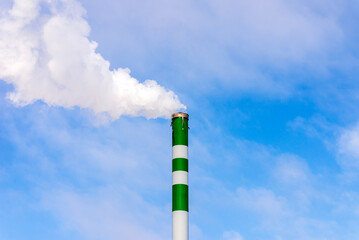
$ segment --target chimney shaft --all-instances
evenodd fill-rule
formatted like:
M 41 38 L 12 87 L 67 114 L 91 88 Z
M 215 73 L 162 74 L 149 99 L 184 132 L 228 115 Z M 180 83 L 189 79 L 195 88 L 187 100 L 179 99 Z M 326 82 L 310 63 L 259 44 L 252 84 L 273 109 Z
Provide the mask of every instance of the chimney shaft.
M 188 114 L 184 113 L 176 113 L 172 115 L 172 162 L 172 172 L 173 176 L 172 191 L 172 221 L 173 219 L 172 238 L 174 240 L 188 240 L 188 213 L 189 209 L 188 202 L 188 122 L 189 118 Z

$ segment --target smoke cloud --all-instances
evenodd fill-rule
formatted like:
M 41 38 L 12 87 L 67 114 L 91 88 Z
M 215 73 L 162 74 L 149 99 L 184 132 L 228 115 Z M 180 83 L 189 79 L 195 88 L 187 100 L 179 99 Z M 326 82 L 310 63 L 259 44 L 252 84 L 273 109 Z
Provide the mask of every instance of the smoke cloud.
M 90 28 L 84 17 L 85 12 L 81 5 L 74 0 L 14 0 L 12 8 L 0 16 L 0 78 L 14 86 L 14 92 L 8 93 L 8 97 L 15 105 L 22 106 L 41 100 L 49 105 L 60 106 L 68 108 L 76 106 L 89 109 L 96 113 L 107 113 L 112 119 L 116 119 L 122 115 L 143 116 L 147 118 L 168 117 L 175 111 L 186 108 L 174 93 L 159 85 L 156 81 L 148 80 L 141 83 L 130 75 L 130 69 L 119 68 L 115 70 L 110 70 L 110 63 L 103 58 L 100 54 L 96 53 L 97 43 L 88 39 Z

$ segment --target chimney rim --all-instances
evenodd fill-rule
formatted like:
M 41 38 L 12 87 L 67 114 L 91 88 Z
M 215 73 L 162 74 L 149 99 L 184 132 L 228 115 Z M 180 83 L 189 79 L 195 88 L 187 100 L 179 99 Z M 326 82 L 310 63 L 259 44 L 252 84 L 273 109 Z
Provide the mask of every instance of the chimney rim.
M 185 119 L 189 120 L 189 115 L 187 113 L 179 112 L 177 113 L 172 114 L 172 119 L 179 118 L 179 117 L 183 118 L 187 118 Z

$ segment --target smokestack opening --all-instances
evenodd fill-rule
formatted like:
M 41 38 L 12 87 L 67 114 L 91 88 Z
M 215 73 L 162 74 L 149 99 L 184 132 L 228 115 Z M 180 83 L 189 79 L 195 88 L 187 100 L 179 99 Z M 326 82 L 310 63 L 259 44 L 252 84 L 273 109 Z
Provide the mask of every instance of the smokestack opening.
M 189 120 L 189 115 L 187 113 L 179 112 L 177 113 L 172 114 L 172 119 L 179 118 L 179 117 L 183 118 L 187 118 L 185 119 Z

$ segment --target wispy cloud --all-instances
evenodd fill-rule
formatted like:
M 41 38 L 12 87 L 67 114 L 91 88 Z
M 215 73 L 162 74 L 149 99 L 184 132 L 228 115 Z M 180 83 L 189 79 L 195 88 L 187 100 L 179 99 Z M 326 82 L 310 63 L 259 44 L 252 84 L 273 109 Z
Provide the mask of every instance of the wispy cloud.
M 241 234 L 235 231 L 227 231 L 223 233 L 222 239 L 225 240 L 243 240 L 242 236 L 240 235 Z
M 61 108 L 49 108 L 41 104 L 35 104 L 23 110 L 17 109 L 9 116 L 1 116 L 8 121 L 2 123 L 7 134 L 18 149 L 19 159 L 12 159 L 13 169 L 28 186 L 28 193 L 24 206 L 30 202 L 55 219 L 63 231 L 74 231 L 85 239 L 115 239 L 119 236 L 129 239 L 144 238 L 160 240 L 170 237 L 170 145 L 168 140 L 170 135 L 168 122 L 149 121 L 122 118 L 114 124 L 94 128 L 87 119 L 79 114 L 79 119 L 68 119 Z M 202 144 L 202 148 L 196 147 L 191 153 L 191 190 L 190 194 L 192 231 L 201 239 L 235 238 L 247 236 L 270 239 L 335 239 L 346 229 L 336 219 L 345 216 L 356 218 L 345 205 L 353 206 L 357 197 L 349 192 L 338 183 L 332 186 L 319 181 L 323 176 L 312 173 L 305 160 L 292 154 L 279 152 L 271 147 L 244 140 L 223 137 L 223 143 L 199 141 L 195 145 Z M 209 129 L 209 133 L 216 139 L 223 133 Z M 207 139 L 203 135 L 193 134 L 192 139 Z M 81 127 L 73 122 L 82 121 Z M 207 171 L 209 166 L 217 171 Z M 326 212 L 326 217 L 322 217 L 322 211 Z M 342 239 L 350 239 L 351 234 Z M 231 178 L 231 174 L 235 174 L 236 178 Z
M 313 1 L 290 2 L 279 0 L 235 1 L 231 0 L 221 1 L 204 1 L 197 3 L 190 1 L 183 1 L 176 3 L 157 0 L 150 3 L 143 1 L 130 2 L 122 1 L 117 2 L 109 1 L 100 6 L 90 1 L 83 1 L 91 9 L 96 9 L 96 14 L 108 28 L 97 27 L 94 35 L 99 36 L 110 33 L 111 39 L 102 39 L 109 45 L 103 49 L 108 55 L 113 55 L 112 48 L 126 55 L 135 54 L 127 57 L 129 63 L 141 69 L 148 63 L 155 61 L 161 69 L 153 65 L 151 69 L 163 76 L 163 66 L 167 66 L 165 59 L 169 59 L 176 64 L 170 68 L 174 73 L 165 76 L 174 77 L 178 82 L 171 83 L 182 89 L 184 80 L 189 91 L 193 82 L 206 82 L 197 87 L 202 91 L 218 91 L 218 87 L 233 90 L 242 94 L 249 93 L 256 95 L 275 96 L 288 96 L 295 93 L 297 84 L 311 85 L 316 82 L 314 76 L 308 81 L 306 76 L 310 73 L 324 73 L 332 64 L 333 60 L 332 55 L 343 51 L 344 34 L 339 20 L 341 5 L 335 2 Z M 160 57 L 154 57 L 154 52 L 165 53 Z M 118 32 L 113 32 L 114 23 L 121 23 L 116 25 Z M 141 44 L 144 38 L 147 44 Z M 124 43 L 121 47 L 118 42 Z
M 68 230 L 73 230 L 79 233 L 87 239 L 122 239 L 135 240 L 139 239 L 160 240 L 169 238 L 170 234 L 170 229 L 167 223 L 170 221 L 170 215 L 168 209 L 156 207 L 143 200 L 141 196 L 128 188 L 115 186 L 115 188 L 111 187 L 102 189 L 98 189 L 89 193 L 82 193 L 72 190 L 61 189 L 44 193 L 41 205 L 57 218 L 63 227 Z
M 343 166 L 344 167 L 349 169 L 355 167 L 355 168 L 359 167 L 359 124 L 356 124 L 356 125 L 343 130 L 341 135 L 338 141 L 338 151 L 340 155 L 339 158 L 340 162 Z
M 202 97 L 205 88 L 214 88 L 224 99 L 231 90 L 237 95 L 243 92 L 265 95 L 287 96 L 300 89 L 292 87 L 301 83 L 317 85 L 321 90 L 318 95 L 331 89 L 337 91 L 334 80 L 324 86 L 326 79 L 298 78 L 298 72 L 323 71 L 339 63 L 331 61 L 331 55 L 340 52 L 345 36 L 337 19 L 342 8 L 338 2 L 321 0 L 296 2 L 277 0 L 191 2 L 186 0 L 173 3 L 162 1 L 84 1 L 84 5 L 96 5 L 96 16 L 106 15 L 94 29 L 94 37 L 102 37 L 113 43 L 102 47 L 103 55 L 129 53 L 126 58 L 147 65 L 141 74 L 148 74 L 147 70 L 163 76 L 162 82 L 197 95 L 189 100 L 197 111 L 191 115 L 190 164 L 190 233 L 192 238 L 205 239 L 241 240 L 245 239 L 292 240 L 352 240 L 358 236 L 358 198 L 356 182 L 344 182 L 341 177 L 348 169 L 355 173 L 358 160 L 357 144 L 358 126 L 354 124 L 344 129 L 324 116 L 316 114 L 313 118 L 297 117 L 287 126 L 304 134 L 294 145 L 317 137 L 326 144 L 329 153 L 337 154 L 341 168 L 336 166 L 328 171 L 313 167 L 317 154 L 305 158 L 300 151 L 294 153 L 282 150 L 289 143 L 271 143 L 273 131 L 268 132 L 258 130 L 244 138 L 243 129 L 268 124 L 266 117 L 256 119 L 252 126 L 245 126 L 252 116 L 250 111 L 242 112 L 231 109 L 237 102 L 217 103 L 217 98 Z M 98 112 L 108 112 L 114 119 L 121 114 L 143 115 L 150 118 L 158 109 L 142 106 L 123 108 L 119 101 L 108 101 L 105 95 L 96 95 L 96 108 L 91 108 L 92 101 L 86 98 L 89 88 L 96 89 L 98 76 L 119 72 L 129 78 L 127 70 L 109 70 L 109 64 L 96 51 L 96 45 L 89 40 L 89 26 L 84 19 L 83 9 L 76 2 L 63 0 L 53 2 L 17 1 L 13 12 L 4 12 L 3 18 L 16 27 L 22 25 L 21 30 L 30 40 L 10 34 L 15 49 L 25 41 L 32 46 L 44 46 L 44 52 L 27 52 L 31 48 L 24 44 L 24 57 L 33 56 L 47 72 L 34 78 L 26 79 L 34 64 L 24 72 L 12 70 L 25 79 L 20 88 L 11 77 L 4 79 L 14 86 L 13 100 L 26 104 L 39 99 L 49 105 L 74 106 L 75 112 L 37 102 L 23 108 L 16 108 L 0 100 L 0 141 L 5 139 L 17 155 L 0 159 L 0 189 L 3 194 L 0 216 L 12 216 L 11 210 L 24 211 L 35 206 L 38 212 L 26 212 L 26 216 L 42 214 L 56 222 L 56 231 L 75 233 L 82 239 L 140 239 L 161 240 L 170 238 L 171 193 L 170 128 L 168 121 L 123 117 L 114 122 L 94 127 L 86 107 Z M 58 60 L 65 66 L 82 65 L 81 72 L 64 72 L 52 66 Z M 84 43 L 75 48 L 64 49 L 57 47 L 72 41 Z M 282 118 L 288 108 L 274 113 L 277 119 Z M 252 105 L 262 111 L 270 103 Z M 278 136 L 291 140 L 289 134 L 283 130 Z M 116 110 L 104 108 L 101 104 L 110 103 Z M 26 221 L 21 226 L 27 234 L 26 227 L 33 221 Z M 27 95 L 27 87 L 39 95 Z M 88 77 L 77 82 L 79 73 Z M 59 78 L 48 78 L 49 70 Z M 268 145 L 256 142 L 265 137 Z M 166 96 L 170 92 L 156 85 Z M 240 109 L 247 103 L 242 102 L 234 107 Z M 221 94 L 219 86 L 227 89 L 225 94 Z M 90 9 L 88 21 L 94 23 Z M 89 84 L 88 88 L 78 87 L 85 82 Z M 134 81 L 136 88 L 144 84 Z M 24 23 L 35 18 L 31 25 Z M 78 57 L 83 53 L 90 58 Z M 309 142 L 305 147 L 314 148 Z M 0 225 L 0 231 L 8 225 Z M 86 63 L 83 59 L 95 60 Z M 51 79 L 49 83 L 40 79 Z M 7 26 L 3 20 L 1 26 Z
M 21 159 L 9 159 L 12 164 L 11 170 L 21 175 L 21 182 L 29 184 L 22 211 L 26 211 L 30 204 L 35 205 L 39 212 L 47 212 L 58 224 L 61 230 L 66 232 L 71 231 L 86 239 L 116 239 L 120 238 L 129 239 L 168 239 L 170 235 L 170 227 L 169 223 L 171 215 L 170 205 L 170 143 L 166 149 L 162 148 L 167 143 L 166 139 L 170 139 L 168 121 L 166 124 L 140 119 L 133 121 L 124 118 L 114 126 L 101 126 L 100 130 L 92 126 L 91 121 L 87 122 L 91 128 L 74 128 L 62 113 L 61 109 L 48 108 L 42 104 L 34 104 L 31 108 L 38 108 L 42 111 L 28 112 L 28 121 L 20 123 L 10 116 L 7 120 L 6 134 L 8 138 L 15 145 Z M 14 193 L 22 193 L 15 184 L 12 189 Z M 87 116 L 81 119 L 83 124 L 89 120 Z M 102 138 L 98 131 L 107 136 Z M 26 133 L 20 130 L 27 127 Z M 142 128 L 143 131 L 137 131 L 138 135 L 133 133 Z M 19 108 L 17 113 L 23 112 Z M 9 204 L 9 210 L 13 205 Z M 11 182 L 12 178 L 6 181 Z

